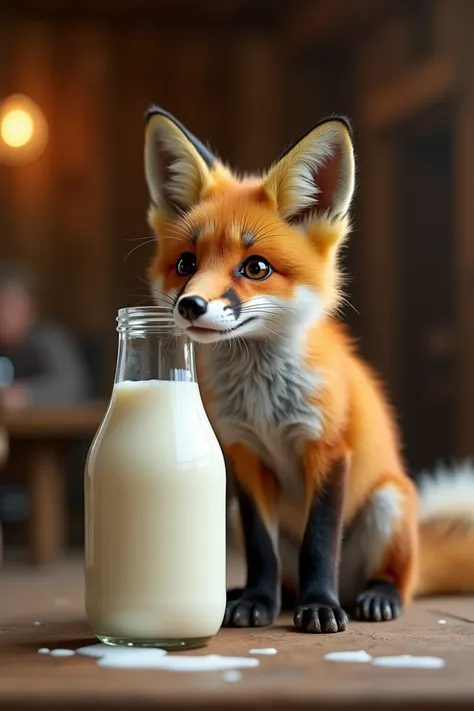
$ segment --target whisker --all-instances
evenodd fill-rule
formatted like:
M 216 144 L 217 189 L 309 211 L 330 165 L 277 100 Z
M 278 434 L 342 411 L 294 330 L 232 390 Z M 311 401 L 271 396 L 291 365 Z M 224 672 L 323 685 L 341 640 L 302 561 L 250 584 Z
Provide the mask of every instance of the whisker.
M 340 295 L 339 297 L 341 302 L 351 308 L 359 315 L 360 315 L 360 313 L 357 309 L 351 302 L 350 300 L 343 295 Z
M 152 234 L 146 234 L 148 235 L 144 235 L 137 237 L 133 237 L 125 238 L 124 241 L 129 242 L 139 242 L 153 239 L 154 241 L 156 237 Z
M 244 307 L 250 305 L 258 306 L 261 305 L 257 302 L 258 303 L 252 303 L 254 302 L 261 297 L 256 296 L 258 297 L 253 297 L 245 301 L 243 301 L 241 305 Z M 271 304 L 272 308 L 276 308 L 289 309 L 294 311 L 298 310 L 296 308 L 281 304 Z
M 249 225 L 248 229 L 256 238 L 259 232 L 259 231 L 264 223 L 264 217 L 261 216 L 256 218 L 254 223 L 250 225 Z M 244 229 L 245 225 L 242 225 L 242 229 Z
M 169 235 L 164 235 L 159 237 L 159 240 L 172 240 L 185 243 L 192 243 L 190 239 L 185 237 L 183 234 L 183 236 Z
M 267 306 L 263 306 L 259 304 L 250 304 L 242 307 L 241 306 L 241 310 L 249 311 L 254 310 L 258 310 L 260 309 L 270 311 L 274 310 L 286 311 L 292 313 L 296 312 L 297 309 L 290 307 L 281 306 L 272 304 Z
M 284 237 L 285 233 L 280 231 L 276 228 L 270 227 L 262 233 L 257 233 L 255 236 L 254 245 L 262 243 L 271 238 Z
M 146 292 L 136 292 L 128 294 L 128 297 L 133 298 L 152 298 L 152 295 Z
M 130 257 L 132 253 L 139 249 L 139 248 L 155 241 L 155 239 L 153 238 L 148 238 L 148 240 L 144 241 L 142 241 L 137 245 L 132 248 L 125 257 L 124 260 L 125 261 Z
M 242 343 L 243 347 L 245 347 L 247 358 L 247 365 L 249 364 L 250 360 L 250 354 L 248 346 L 243 336 L 239 335 L 238 337 L 239 339 Z
M 169 306 L 171 310 L 174 308 L 175 302 L 174 298 L 168 294 L 164 292 L 157 290 L 153 289 L 152 297 L 155 296 L 159 298 L 160 300 L 164 300 Z
M 245 307 L 241 309 L 241 313 L 245 314 L 249 314 L 262 313 L 271 314 L 277 316 L 282 315 L 294 316 L 295 311 L 288 310 L 283 308 L 277 310 L 269 308 L 255 307 Z
M 151 305 L 150 303 L 151 299 L 149 298 L 143 298 L 136 302 L 135 306 L 141 306 L 145 304 L 147 304 Z
M 289 340 L 289 339 L 281 334 L 279 334 L 273 331 L 264 325 L 262 327 L 268 332 L 275 336 L 280 338 L 284 340 Z

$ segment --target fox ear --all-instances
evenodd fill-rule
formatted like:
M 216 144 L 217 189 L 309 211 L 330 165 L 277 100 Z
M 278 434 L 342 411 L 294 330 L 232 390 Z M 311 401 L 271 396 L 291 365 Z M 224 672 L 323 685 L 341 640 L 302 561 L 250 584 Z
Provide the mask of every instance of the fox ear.
M 198 202 L 206 191 L 213 184 L 212 171 L 217 161 L 214 155 L 176 119 L 169 113 L 157 107 L 151 107 L 146 115 L 145 154 L 145 173 L 151 200 L 157 208 L 168 217 L 172 217 L 183 211 L 187 211 Z
M 345 118 L 332 118 L 323 121 L 317 125 L 292 146 L 270 170 L 265 178 L 265 187 L 267 192 L 274 201 L 282 219 L 292 222 L 300 222 L 315 214 L 326 214 L 330 216 L 343 215 L 348 211 L 354 190 L 355 180 L 355 165 L 350 126 Z

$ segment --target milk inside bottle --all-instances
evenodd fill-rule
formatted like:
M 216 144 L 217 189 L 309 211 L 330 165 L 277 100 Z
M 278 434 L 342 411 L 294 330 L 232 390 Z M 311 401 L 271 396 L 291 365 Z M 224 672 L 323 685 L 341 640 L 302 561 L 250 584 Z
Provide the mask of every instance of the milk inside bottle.
M 193 344 L 186 336 L 177 332 L 168 310 L 157 307 L 120 309 L 118 319 L 119 345 L 115 382 L 108 410 L 91 446 L 85 470 L 85 531 L 86 613 L 95 635 L 104 643 L 134 646 L 157 646 L 173 650 L 201 646 L 217 633 L 222 621 L 225 607 L 225 468 L 222 452 L 205 413 L 196 377 Z

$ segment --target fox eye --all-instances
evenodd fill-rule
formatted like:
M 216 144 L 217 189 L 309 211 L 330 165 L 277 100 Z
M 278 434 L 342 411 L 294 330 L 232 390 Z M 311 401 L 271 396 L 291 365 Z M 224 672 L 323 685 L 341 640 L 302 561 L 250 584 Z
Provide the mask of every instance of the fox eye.
M 176 271 L 179 276 L 188 276 L 192 274 L 196 271 L 196 258 L 194 254 L 189 252 L 185 252 L 180 256 L 176 265 Z
M 263 280 L 270 276 L 272 272 L 272 268 L 268 261 L 261 257 L 257 256 L 251 256 L 243 264 L 241 268 L 241 274 L 249 279 L 256 280 Z

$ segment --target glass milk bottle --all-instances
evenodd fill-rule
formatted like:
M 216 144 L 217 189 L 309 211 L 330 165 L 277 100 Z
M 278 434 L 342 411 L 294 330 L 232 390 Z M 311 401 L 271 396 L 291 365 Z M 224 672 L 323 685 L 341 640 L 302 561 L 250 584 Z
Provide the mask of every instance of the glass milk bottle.
M 115 383 L 108 410 L 89 451 L 85 475 L 85 529 L 86 613 L 95 635 L 106 644 L 181 649 L 201 646 L 216 634 L 222 622 L 225 608 L 225 495 L 226 481 L 223 455 L 204 410 L 196 378 L 193 342 L 177 331 L 168 309 L 155 307 L 120 309 L 118 316 L 119 345 Z

